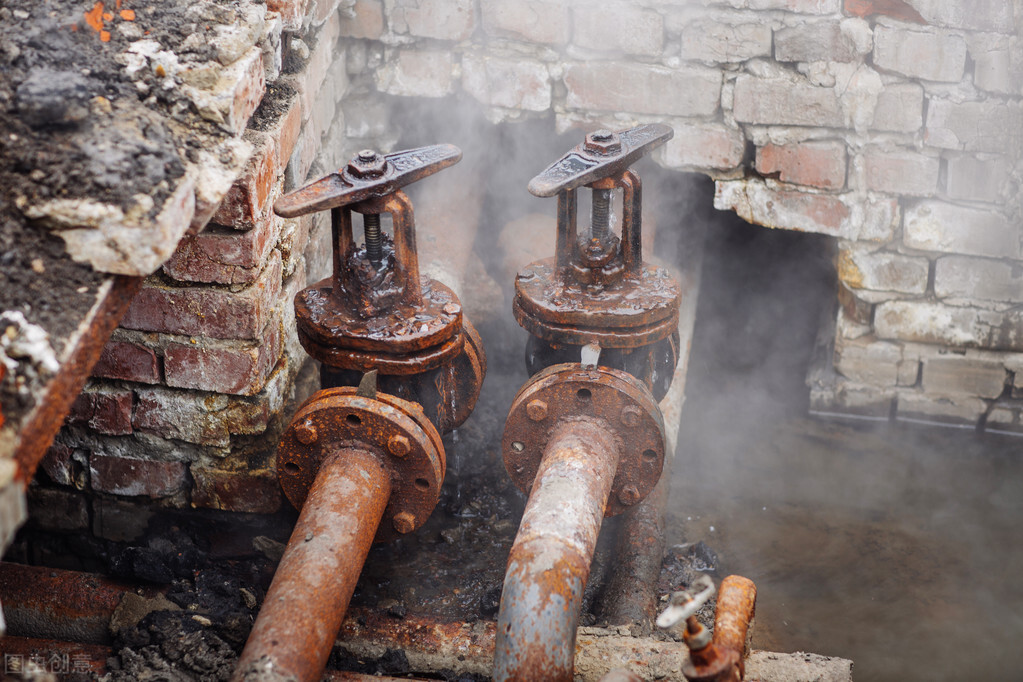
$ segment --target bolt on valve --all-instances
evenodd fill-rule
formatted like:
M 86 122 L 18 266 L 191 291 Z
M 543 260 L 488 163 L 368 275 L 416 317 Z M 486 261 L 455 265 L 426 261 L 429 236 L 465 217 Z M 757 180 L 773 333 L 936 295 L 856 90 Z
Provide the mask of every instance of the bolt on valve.
M 462 152 L 454 145 L 436 145 L 382 155 L 370 150 L 361 151 L 342 169 L 278 199 L 274 210 L 284 218 L 330 209 L 332 222 L 333 275 L 301 291 L 294 299 L 299 338 L 306 351 L 321 363 L 321 387 L 357 386 L 364 372 L 377 369 L 379 390 L 422 405 L 430 419 L 443 433 L 459 426 L 473 410 L 487 368 L 480 336 L 466 317 L 456 294 L 440 282 L 420 275 L 412 204 L 401 188 L 459 162 Z M 363 215 L 364 245 L 358 247 L 354 241 L 353 212 Z M 393 238 L 384 232 L 380 218 L 384 215 L 392 216 Z
M 640 177 L 629 166 L 674 135 L 671 128 L 662 124 L 650 124 L 616 132 L 601 130 L 586 135 L 586 140 L 530 181 L 527 189 L 538 197 L 558 196 L 558 212 L 555 256 L 528 264 L 516 277 L 513 310 L 517 322 L 530 333 L 525 359 L 531 375 L 553 364 L 578 361 L 581 346 L 594 342 L 602 348 L 601 364 L 625 371 L 645 382 L 659 401 L 668 390 L 678 359 L 678 317 L 681 299 L 679 283 L 664 268 L 642 261 L 642 197 Z M 592 208 L 589 228 L 581 232 L 577 226 L 577 191 L 581 186 L 592 189 Z M 621 236 L 613 230 L 612 195 L 620 188 L 623 198 Z

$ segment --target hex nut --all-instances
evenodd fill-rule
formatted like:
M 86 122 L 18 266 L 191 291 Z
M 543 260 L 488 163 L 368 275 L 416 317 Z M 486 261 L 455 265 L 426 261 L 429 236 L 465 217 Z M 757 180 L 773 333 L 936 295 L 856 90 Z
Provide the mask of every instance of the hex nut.
M 411 450 L 411 446 L 407 437 L 397 433 L 389 438 L 387 446 L 390 453 L 397 458 L 403 458 L 407 456 Z
M 630 506 L 634 505 L 640 501 L 640 494 L 638 488 L 634 485 L 627 485 L 621 489 L 618 495 L 618 499 L 623 505 Z
M 587 134 L 584 143 L 586 151 L 600 155 L 609 155 L 621 152 L 621 144 L 619 136 L 615 133 L 604 129 Z
M 400 512 L 394 516 L 392 521 L 394 529 L 401 534 L 407 534 L 411 532 L 415 529 L 415 518 L 411 512 Z
M 294 431 L 295 435 L 299 442 L 305 445 L 313 445 L 318 439 L 318 432 L 314 424 L 311 421 L 307 420 L 295 426 Z
M 347 169 L 351 175 L 361 179 L 381 177 L 385 172 L 387 165 L 387 161 L 385 157 L 371 150 L 362 150 L 348 164 Z
M 627 406 L 621 411 L 620 419 L 623 425 L 627 427 L 633 428 L 639 425 L 641 416 L 641 411 L 636 406 Z
M 548 406 L 546 402 L 538 399 L 534 399 L 529 402 L 526 407 L 526 411 L 529 418 L 533 421 L 542 421 L 547 418 L 548 410 Z

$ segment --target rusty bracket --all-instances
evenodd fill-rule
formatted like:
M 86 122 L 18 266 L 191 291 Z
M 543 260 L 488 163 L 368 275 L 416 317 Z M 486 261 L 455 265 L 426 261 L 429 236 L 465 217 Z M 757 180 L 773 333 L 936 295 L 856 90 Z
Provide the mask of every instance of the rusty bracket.
M 275 212 L 281 217 L 289 218 L 357 203 L 370 199 L 384 197 L 406 186 L 457 163 L 462 157 L 462 151 L 452 144 L 440 144 L 383 155 L 367 150 L 360 152 L 345 167 L 310 184 L 281 197 L 274 205 Z
M 586 141 L 576 147 L 531 180 L 528 185 L 528 190 L 537 197 L 551 197 L 563 192 L 587 185 L 597 180 L 619 174 L 650 151 L 673 137 L 673 129 L 666 124 L 648 124 L 617 132 L 599 131 L 587 135 Z

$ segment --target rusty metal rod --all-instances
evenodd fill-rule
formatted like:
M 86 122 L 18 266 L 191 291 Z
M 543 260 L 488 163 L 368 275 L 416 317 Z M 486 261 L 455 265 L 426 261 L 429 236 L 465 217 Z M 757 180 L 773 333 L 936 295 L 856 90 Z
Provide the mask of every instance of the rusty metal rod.
M 747 636 L 751 621 L 754 615 L 757 589 L 752 580 L 738 575 L 732 575 L 725 578 L 720 584 L 716 607 L 714 633 L 714 642 L 717 647 L 737 652 L 741 680 L 744 673 L 744 658 L 746 650 Z
M 619 446 L 599 421 L 580 420 L 559 424 L 546 447 L 509 558 L 498 619 L 493 680 L 572 680 L 577 626 L 583 595 L 597 539 L 620 456 Z
M 233 679 L 239 681 L 285 680 L 314 681 L 321 677 L 368 552 L 390 497 L 391 485 L 389 473 L 373 453 L 357 448 L 343 448 L 324 460 L 306 501 L 242 654 Z

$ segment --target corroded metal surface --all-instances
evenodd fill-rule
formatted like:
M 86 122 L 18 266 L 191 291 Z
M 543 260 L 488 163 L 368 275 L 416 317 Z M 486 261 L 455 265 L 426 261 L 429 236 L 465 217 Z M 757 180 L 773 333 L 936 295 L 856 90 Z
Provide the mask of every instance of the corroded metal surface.
M 377 537 L 379 541 L 389 540 L 415 529 L 424 523 L 438 502 L 445 471 L 444 449 L 439 435 L 419 405 L 379 392 L 375 398 L 360 396 L 354 387 L 323 389 L 315 394 L 301 406 L 279 442 L 277 457 L 278 476 L 284 493 L 295 507 L 302 509 L 308 493 L 317 478 L 321 463 L 341 449 L 354 445 L 377 455 L 388 471 L 391 489 Z M 396 522 L 402 527 L 409 530 L 397 530 Z
M 458 162 L 462 156 L 461 150 L 451 144 L 442 144 L 397 152 L 383 156 L 384 164 L 377 166 L 376 161 L 363 162 L 361 153 L 345 167 L 309 185 L 282 197 L 275 203 L 274 210 L 280 216 L 290 218 L 347 205 L 393 193 L 400 188 L 433 174 Z
M 233 680 L 252 682 L 289 679 L 312 682 L 321 678 L 339 628 L 391 493 L 391 474 L 376 454 L 360 448 L 336 446 L 326 458 L 306 499 L 299 518 L 239 661 Z
M 135 586 L 94 574 L 2 562 L 0 566 L 0 597 L 9 634 L 99 644 L 109 642 L 109 621 L 125 593 L 137 591 Z M 155 596 L 158 590 L 149 587 L 137 589 L 144 596 Z
M 598 418 L 558 422 L 546 446 L 509 558 L 500 605 L 495 651 L 494 680 L 572 680 L 577 623 L 594 549 L 624 444 Z
M 421 406 L 427 417 L 440 431 L 447 432 L 462 424 L 470 415 L 477 401 L 487 369 L 485 352 L 478 333 L 467 317 L 462 317 L 463 350 L 449 364 L 427 371 L 409 375 L 401 374 L 380 374 L 377 379 L 378 389 L 382 392 L 414 402 Z M 357 384 L 363 373 L 355 370 L 336 370 L 324 363 L 320 369 L 322 386 L 349 386 Z
M 537 197 L 551 197 L 565 191 L 580 187 L 626 169 L 651 150 L 673 137 L 673 130 L 668 126 L 656 123 L 644 125 L 610 134 L 610 139 L 601 139 L 600 131 L 588 136 L 587 141 L 579 145 L 530 181 L 527 189 Z
M 459 161 L 462 152 L 450 144 L 430 147 L 382 156 L 370 151 L 360 152 L 345 169 L 279 199 L 274 210 L 288 217 L 330 208 L 332 225 L 333 275 L 301 291 L 294 300 L 298 335 L 305 350 L 325 367 L 321 375 L 323 387 L 356 384 L 362 373 L 374 370 L 389 378 L 386 391 L 425 405 L 446 407 L 430 410 L 435 426 L 446 431 L 459 426 L 475 406 L 486 366 L 481 342 L 464 316 L 459 298 L 451 289 L 437 281 L 420 275 L 414 215 L 409 197 L 399 188 Z M 353 211 L 363 215 L 365 244 L 359 247 L 354 240 Z M 393 239 L 381 231 L 380 216 L 391 215 Z
M 738 575 L 730 575 L 720 583 L 716 608 L 714 632 L 714 644 L 723 649 L 733 651 L 737 654 L 740 680 L 744 675 L 744 660 L 748 649 L 747 645 L 750 625 L 755 613 L 756 587 L 752 580 Z
M 60 361 L 60 368 L 55 377 L 48 382 L 45 393 L 18 430 L 18 445 L 13 456 L 18 465 L 17 477 L 25 486 L 29 484 L 38 466 L 84 385 L 111 334 L 117 326 L 143 281 L 143 277 L 115 276 L 105 285 L 106 291 L 99 295 L 96 303 L 82 322 Z
M 533 262 L 516 274 L 513 312 L 517 322 L 541 343 L 533 345 L 531 370 L 565 360 L 561 355 L 590 343 L 628 353 L 605 357 L 602 364 L 629 371 L 648 383 L 659 398 L 668 388 L 650 379 L 653 374 L 668 382 L 678 358 L 677 334 L 681 295 L 678 282 L 666 269 L 642 261 L 642 182 L 628 166 L 649 150 L 671 138 L 672 128 L 657 123 L 617 132 L 599 131 L 587 135 L 586 141 L 531 181 L 529 190 L 540 196 L 559 196 L 555 252 L 554 257 Z M 577 222 L 577 187 L 588 186 L 594 195 L 589 229 L 581 234 Z M 611 197 L 620 189 L 623 201 L 621 235 L 615 233 Z
M 643 682 L 643 678 L 636 674 L 626 669 L 619 668 L 611 671 L 602 677 L 600 682 Z
M 578 364 L 565 364 L 550 367 L 536 375 L 517 393 L 509 412 L 502 441 L 505 465 L 510 477 L 521 490 L 528 492 L 533 485 L 543 457 L 556 430 L 562 423 L 584 418 L 599 421 L 608 434 L 622 444 L 621 460 L 618 464 L 606 510 L 608 517 L 621 512 L 641 501 L 655 486 L 662 471 L 665 449 L 663 421 L 657 406 L 646 387 L 624 372 L 603 367 L 585 368 Z
M 329 347 L 401 354 L 433 347 L 456 335 L 461 325 L 461 306 L 453 292 L 439 283 L 421 279 L 415 240 L 415 224 L 410 200 L 402 191 L 383 198 L 334 211 L 334 241 L 335 267 L 333 276 L 300 292 L 295 301 L 299 329 L 316 343 Z M 394 240 L 386 239 L 382 246 L 385 255 L 379 269 L 372 266 L 364 248 L 357 248 L 354 240 L 351 214 L 353 209 L 392 215 Z

